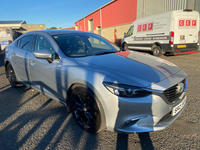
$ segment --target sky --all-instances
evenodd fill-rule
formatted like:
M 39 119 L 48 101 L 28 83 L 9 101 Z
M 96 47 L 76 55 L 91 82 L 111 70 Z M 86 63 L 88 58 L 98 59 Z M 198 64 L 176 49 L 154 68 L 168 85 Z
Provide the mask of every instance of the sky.
M 111 1 L 112 0 L 2 0 L 1 2 L 0 17 L 0 21 L 17 20 L 25 20 L 27 24 L 42 24 L 46 23 L 46 28 L 55 27 L 59 28 L 60 27 L 69 27 L 74 26 L 74 23 L 85 16 L 102 6 Z M 45 23 L 46 20 L 50 20 L 46 22 Z

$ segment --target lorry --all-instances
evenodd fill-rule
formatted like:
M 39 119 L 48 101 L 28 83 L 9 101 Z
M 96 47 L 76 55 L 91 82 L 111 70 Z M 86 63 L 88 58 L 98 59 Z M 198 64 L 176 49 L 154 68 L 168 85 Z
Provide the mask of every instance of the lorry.
M 165 53 L 172 55 L 186 54 L 191 53 L 199 53 L 198 49 L 199 45 L 199 13 L 190 9 L 183 10 L 179 10 L 167 12 L 146 17 L 135 20 L 132 24 L 128 31 L 125 35 L 122 41 L 122 48 L 126 50 L 137 50 L 150 51 L 154 55 L 158 57 Z

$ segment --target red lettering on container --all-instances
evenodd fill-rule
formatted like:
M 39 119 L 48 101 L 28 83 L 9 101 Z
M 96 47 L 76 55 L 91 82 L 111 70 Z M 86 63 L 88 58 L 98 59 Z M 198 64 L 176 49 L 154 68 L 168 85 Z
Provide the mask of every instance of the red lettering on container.
M 152 30 L 153 28 L 153 23 L 148 23 L 148 30 Z
M 184 20 L 179 20 L 179 26 L 184 26 Z
M 141 31 L 141 25 L 138 25 L 138 27 L 137 31 Z
M 186 26 L 190 26 L 190 20 L 186 20 Z
M 192 20 L 192 26 L 196 26 L 196 20 Z
M 146 31 L 147 27 L 147 24 L 143 24 L 143 28 L 142 26 L 143 31 Z

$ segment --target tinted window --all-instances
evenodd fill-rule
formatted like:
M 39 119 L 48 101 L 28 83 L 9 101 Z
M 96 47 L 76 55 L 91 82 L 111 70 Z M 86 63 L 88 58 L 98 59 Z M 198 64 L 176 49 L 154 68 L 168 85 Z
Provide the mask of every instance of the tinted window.
M 20 45 L 21 39 L 20 39 L 16 41 L 15 44 L 16 47 L 20 47 Z
M 38 35 L 36 39 L 35 47 L 35 51 L 43 50 L 47 49 L 45 50 L 49 50 L 50 53 L 54 56 L 55 55 L 55 51 L 47 39 L 42 36 L 40 36 Z
M 94 55 L 98 55 L 108 53 L 116 52 L 120 50 L 119 48 L 112 43 L 101 37 L 95 34 L 64 34 L 60 35 L 54 35 L 53 37 L 59 46 L 66 55 L 70 57 L 81 57 Z
M 33 37 L 33 35 L 29 35 L 21 38 L 21 43 L 19 39 L 18 41 L 18 47 L 21 47 L 19 48 L 24 49 L 30 51 L 32 50 L 33 40 L 34 35 Z
M 17 42 L 17 47 L 21 48 L 20 47 L 21 40 L 20 38 Z

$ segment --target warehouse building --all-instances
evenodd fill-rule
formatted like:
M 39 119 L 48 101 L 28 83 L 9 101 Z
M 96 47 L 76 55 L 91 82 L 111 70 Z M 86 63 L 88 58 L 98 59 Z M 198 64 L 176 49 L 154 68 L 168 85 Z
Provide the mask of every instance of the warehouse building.
M 0 45 L 2 50 L 8 45 L 12 43 L 12 41 L 13 41 L 22 34 L 30 31 L 39 30 L 45 30 L 45 25 L 43 24 L 27 24 L 26 21 L 22 20 L 17 20 L 15 21 L 0 21 Z
M 93 32 L 102 36 L 113 42 L 115 42 L 122 39 L 124 35 L 124 32 L 127 32 L 132 22 L 136 20 L 137 19 L 148 16 L 165 12 L 176 10 L 181 10 L 189 8 L 190 9 L 200 11 L 200 0 L 113 0 L 108 3 L 87 15 L 76 22 L 75 23 L 75 29 L 77 30 Z

